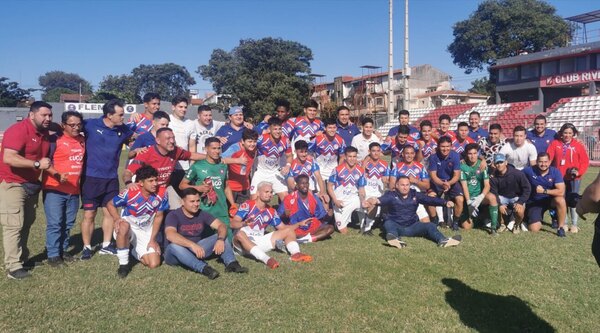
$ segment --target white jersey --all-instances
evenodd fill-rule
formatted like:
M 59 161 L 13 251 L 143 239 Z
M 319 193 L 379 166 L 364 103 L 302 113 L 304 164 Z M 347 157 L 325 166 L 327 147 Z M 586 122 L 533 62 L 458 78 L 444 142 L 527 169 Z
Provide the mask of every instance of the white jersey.
M 211 125 L 206 127 L 197 120 L 193 121 L 194 127 L 193 125 L 194 131 L 194 139 L 196 140 L 197 148 L 197 153 L 205 153 L 205 142 L 207 138 L 215 136 L 217 132 L 221 127 L 225 125 L 225 122 L 213 120 Z
M 173 115 L 171 115 L 170 118 L 169 126 L 173 131 L 175 138 L 176 145 L 185 150 L 189 150 L 189 144 L 190 138 L 195 138 L 194 121 L 187 119 L 182 121 Z M 176 169 L 183 170 L 189 169 L 189 161 L 183 160 L 179 160 L 176 166 Z
M 287 138 L 282 136 L 278 142 L 274 141 L 268 133 L 266 133 L 259 137 L 257 144 L 257 172 L 264 172 L 278 174 L 280 173 L 279 169 L 283 166 L 281 161 L 283 156 L 287 154 L 291 154 L 291 147 Z
M 526 141 L 524 145 L 517 147 L 513 142 L 507 143 L 500 149 L 500 153 L 505 155 L 508 163 L 514 166 L 517 170 L 521 170 L 530 165 L 530 161 L 535 161 L 537 158 L 537 150 L 533 144 Z
M 361 161 L 369 154 L 369 145 L 374 142 L 381 144 L 382 140 L 373 133 L 369 139 L 365 138 L 363 134 L 360 133 L 352 138 L 351 146 L 355 147 L 358 151 L 357 156 L 358 160 Z

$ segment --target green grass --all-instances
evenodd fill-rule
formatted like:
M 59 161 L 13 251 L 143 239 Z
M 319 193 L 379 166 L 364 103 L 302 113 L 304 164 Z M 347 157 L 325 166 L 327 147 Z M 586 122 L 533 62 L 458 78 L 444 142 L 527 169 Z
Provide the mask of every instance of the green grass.
M 354 232 L 347 236 L 336 234 L 328 241 L 302 246 L 302 250 L 314 256 L 314 262 L 307 264 L 291 263 L 282 253 L 273 254 L 282 263 L 279 269 L 271 271 L 262 264 L 243 258 L 239 262 L 251 269 L 248 275 L 225 274 L 223 266 L 212 259 L 211 265 L 221 272 L 221 277 L 213 281 L 180 268 L 164 266 L 151 270 L 137 264 L 126 280 L 116 278 L 117 261 L 115 257 L 96 255 L 91 261 L 74 263 L 65 269 L 53 269 L 46 265 L 35 268 L 32 279 L 17 281 L 0 278 L 0 332 L 122 332 L 161 331 L 165 332 L 272 331 L 353 331 L 459 332 L 472 330 L 493 332 L 530 331 L 593 332 L 598 328 L 597 310 L 600 306 L 600 290 L 599 269 L 590 253 L 593 225 L 589 219 L 580 223 L 581 233 L 560 240 L 547 225 L 541 233 L 501 234 L 495 239 L 480 230 L 462 231 L 464 242 L 457 248 L 442 249 L 423 239 L 408 239 L 409 247 L 403 250 L 387 247 L 379 237 L 366 238 Z M 32 256 L 44 251 L 45 223 L 42 209 L 38 209 L 38 219 L 32 229 L 30 243 Z M 585 185 L 595 176 L 599 169 L 592 169 L 586 178 Z M 78 227 L 72 233 L 78 238 Z

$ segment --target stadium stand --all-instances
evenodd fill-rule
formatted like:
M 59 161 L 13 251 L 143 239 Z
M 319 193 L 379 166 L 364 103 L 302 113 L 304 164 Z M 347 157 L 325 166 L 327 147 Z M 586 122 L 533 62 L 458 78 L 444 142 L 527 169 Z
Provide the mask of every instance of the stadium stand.
M 451 124 L 451 128 L 454 129 L 461 122 L 469 122 L 469 114 L 474 111 L 480 112 L 481 119 L 480 126 L 487 129 L 489 120 L 496 117 L 504 112 L 508 110 L 511 105 L 507 103 L 505 104 L 489 105 L 482 103 L 475 107 L 454 118 Z
M 422 117 L 426 115 L 430 112 L 436 108 L 421 108 L 419 109 L 411 109 L 410 112 L 410 117 L 411 121 L 410 123 L 418 127 L 418 123 L 415 121 Z M 400 124 L 397 118 L 393 120 L 393 121 L 385 123 L 384 125 L 378 128 L 378 131 L 383 134 L 381 135 L 385 135 L 388 133 L 389 129 Z
M 443 106 L 432 111 L 428 113 L 424 116 L 418 119 L 414 118 L 413 123 L 417 126 L 421 121 L 426 120 L 430 120 L 436 129 L 438 126 L 438 119 L 440 115 L 444 114 L 448 114 L 451 118 L 455 118 L 464 113 L 470 110 L 479 104 L 457 104 L 459 105 Z
M 553 112 L 547 117 L 548 123 L 547 127 L 557 130 L 566 122 L 570 122 L 574 124 L 576 128 L 580 129 L 584 128 L 597 127 L 600 123 L 600 96 L 581 96 L 583 97 L 565 98 L 554 104 L 558 104 Z
M 515 127 L 521 125 L 527 128 L 532 126 L 534 120 L 537 114 L 533 113 L 529 113 L 533 106 L 540 103 L 537 101 L 528 101 L 526 102 L 522 102 L 510 103 L 510 107 L 504 112 L 493 118 L 490 118 L 489 123 L 500 123 L 503 129 L 503 134 L 507 137 L 512 137 L 512 132 Z

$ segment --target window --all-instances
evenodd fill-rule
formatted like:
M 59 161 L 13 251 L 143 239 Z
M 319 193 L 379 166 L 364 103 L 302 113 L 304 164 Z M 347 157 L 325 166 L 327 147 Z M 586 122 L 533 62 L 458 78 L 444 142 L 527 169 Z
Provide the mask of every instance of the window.
M 550 61 L 542 63 L 542 76 L 546 76 L 553 75 L 557 74 L 557 61 Z
M 539 63 L 535 63 L 531 64 L 526 64 L 521 66 L 521 79 L 527 79 L 538 78 L 539 76 Z
M 566 59 L 561 59 L 560 62 L 560 67 L 559 72 L 560 74 L 567 73 L 575 72 L 575 58 L 568 58 Z
M 509 68 L 504 68 L 500 69 L 499 74 L 499 82 L 504 82 L 517 80 L 518 78 L 518 68 L 516 67 L 513 67 Z
M 383 106 L 384 102 L 383 104 L 383 98 L 381 97 L 379 97 L 375 99 L 375 102 L 376 106 Z
M 599 69 L 600 69 L 600 54 L 596 54 L 596 68 Z
M 587 57 L 585 56 L 580 57 L 576 58 L 576 71 L 584 71 L 588 69 L 589 69 L 587 63 Z

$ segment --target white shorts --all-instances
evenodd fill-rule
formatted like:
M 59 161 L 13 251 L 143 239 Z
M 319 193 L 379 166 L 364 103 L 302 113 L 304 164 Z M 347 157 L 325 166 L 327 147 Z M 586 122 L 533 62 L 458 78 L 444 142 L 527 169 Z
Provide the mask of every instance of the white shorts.
M 340 208 L 334 205 L 334 215 L 336 223 L 338 230 L 346 228 L 349 223 L 350 223 L 352 214 L 355 210 L 359 210 L 361 207 L 360 199 L 359 198 L 357 193 L 356 195 L 345 197 L 338 197 L 338 200 L 342 201 L 344 207 Z
M 246 233 L 246 234 L 251 241 L 262 251 L 266 253 L 274 249 L 274 248 L 273 244 L 271 240 L 273 233 L 273 232 L 268 233 L 263 235 L 258 235 L 252 234 L 252 231 L 248 232 L 243 229 L 245 228 L 243 228 L 239 231 Z
M 420 221 L 422 219 L 429 216 L 425 208 L 422 204 L 419 204 L 416 212 Z
M 278 194 L 276 193 L 288 192 L 288 189 L 286 181 L 279 171 L 269 171 L 257 170 L 253 175 L 251 184 L 250 189 L 250 194 L 257 194 L 257 187 L 260 182 L 271 182 L 273 189 L 273 193 Z
M 143 256 L 147 254 L 157 252 L 152 248 L 148 248 L 148 245 L 151 239 L 152 229 L 152 223 L 146 228 L 141 228 L 134 224 L 130 224 L 129 237 L 130 241 L 130 245 L 132 249 L 130 254 L 139 261 Z M 112 233 L 116 240 L 117 236 L 115 232 Z

